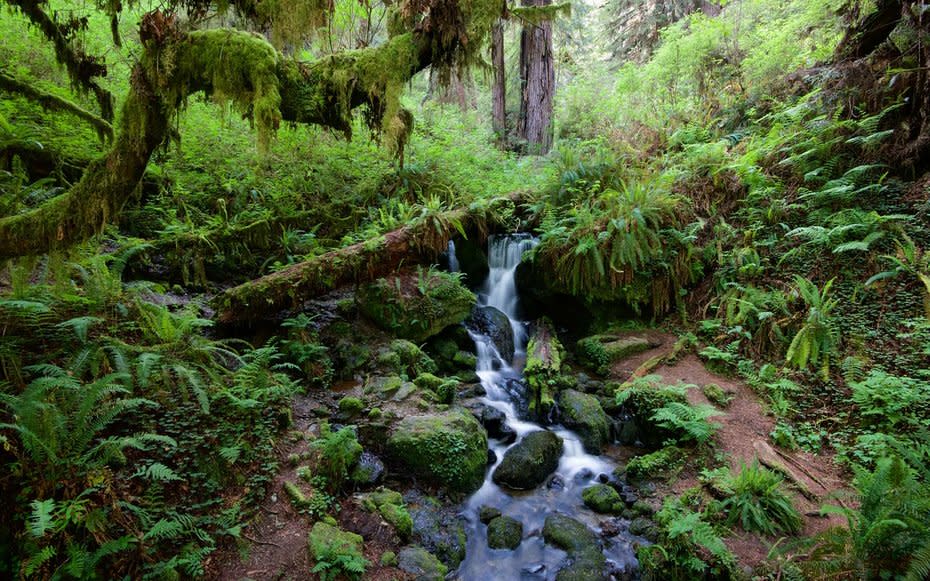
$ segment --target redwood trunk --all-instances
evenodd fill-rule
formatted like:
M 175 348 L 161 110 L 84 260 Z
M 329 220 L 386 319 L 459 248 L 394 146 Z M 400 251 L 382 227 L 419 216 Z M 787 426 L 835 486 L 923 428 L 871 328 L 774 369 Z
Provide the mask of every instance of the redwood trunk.
M 552 129 L 551 125 L 555 79 L 552 43 L 552 24 L 547 20 L 537 24 L 525 23 L 521 35 L 521 51 L 520 62 L 522 97 L 518 128 L 518 135 L 527 142 L 529 153 L 546 154 L 552 145 Z M 546 6 L 551 4 L 551 0 L 523 0 L 523 6 Z
M 506 143 L 506 87 L 503 28 L 503 21 L 499 19 L 492 29 L 492 62 L 493 72 L 492 95 L 492 126 L 498 143 L 502 145 Z

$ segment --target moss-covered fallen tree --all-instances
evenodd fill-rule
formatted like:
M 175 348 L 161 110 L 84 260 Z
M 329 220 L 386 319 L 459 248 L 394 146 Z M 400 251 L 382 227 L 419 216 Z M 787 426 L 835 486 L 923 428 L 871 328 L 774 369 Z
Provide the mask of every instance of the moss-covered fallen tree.
M 237 30 L 223 29 L 183 32 L 173 16 L 156 11 L 143 16 L 139 33 L 144 51 L 132 71 L 130 89 L 121 111 L 115 140 L 110 152 L 90 165 L 78 183 L 65 193 L 28 212 L 0 219 L 0 259 L 39 254 L 67 247 L 87 239 L 115 219 L 138 186 L 153 152 L 169 138 L 171 121 L 191 95 L 202 92 L 230 103 L 254 120 L 260 149 L 266 149 L 281 121 L 316 124 L 349 133 L 353 111 L 364 107 L 370 128 L 383 136 L 389 147 L 401 150 L 412 126 L 412 116 L 398 104 L 403 86 L 414 74 L 428 66 L 446 66 L 473 58 L 501 10 L 501 0 L 433 0 L 403 3 L 400 7 L 410 25 L 380 46 L 344 52 L 309 63 L 298 62 L 283 56 L 260 35 Z
M 220 322 L 227 324 L 257 320 L 285 309 L 299 307 L 304 301 L 345 285 L 371 281 L 396 272 L 401 266 L 433 262 L 439 254 L 447 249 L 450 238 L 460 231 L 479 237 L 485 236 L 490 228 L 503 222 L 513 215 L 513 208 L 524 200 L 521 194 L 515 194 L 475 208 L 461 208 L 434 215 L 376 238 L 333 251 L 227 290 L 213 301 Z

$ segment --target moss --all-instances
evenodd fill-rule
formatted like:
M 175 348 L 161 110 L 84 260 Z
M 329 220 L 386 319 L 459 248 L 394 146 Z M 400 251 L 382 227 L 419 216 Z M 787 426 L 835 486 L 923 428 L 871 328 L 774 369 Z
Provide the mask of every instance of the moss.
M 683 466 L 686 455 L 682 449 L 674 446 L 668 446 L 657 451 L 631 459 L 626 466 L 625 473 L 628 479 L 632 481 L 640 481 L 650 479 L 671 479 Z
M 365 408 L 365 404 L 361 399 L 354 397 L 348 396 L 339 400 L 338 405 L 339 411 L 348 417 L 353 417 L 359 414 Z
M 396 553 L 392 551 L 385 551 L 380 558 L 380 564 L 385 567 L 392 567 L 397 565 L 398 561 Z
M 732 392 L 725 391 L 721 386 L 711 383 L 704 386 L 703 385 L 702 392 L 709 401 L 720 408 L 728 408 L 734 396 Z
M 586 506 L 598 513 L 609 514 L 618 514 L 624 510 L 625 506 L 618 492 L 613 488 L 604 484 L 596 484 L 585 489 L 582 493 L 582 499 Z
M 431 373 L 422 373 L 413 381 L 420 389 L 428 389 L 436 393 L 444 381 L 443 379 L 436 376 Z
M 401 505 L 390 503 L 384 503 L 378 507 L 379 514 L 393 527 L 402 540 L 409 540 L 412 534 L 413 522 L 409 512 Z
M 338 528 L 338 527 L 324 521 L 315 523 L 309 535 L 309 546 L 311 556 L 318 562 L 333 562 L 337 559 L 344 560 L 349 560 L 366 566 L 368 562 L 364 559 L 362 549 L 364 540 L 361 536 Z
M 545 319 L 539 323 L 539 329 L 530 340 L 527 349 L 527 359 L 524 371 L 524 376 L 527 384 L 531 390 L 530 410 L 539 415 L 546 415 L 554 404 L 553 394 L 558 389 L 561 372 L 561 344 L 551 329 L 551 324 Z
M 398 425 L 388 441 L 388 454 L 399 464 L 407 470 L 410 475 L 426 478 L 456 491 L 469 492 L 478 488 L 483 480 L 487 457 L 487 440 L 484 430 L 473 416 L 463 410 L 456 410 L 430 415 L 405 417 Z

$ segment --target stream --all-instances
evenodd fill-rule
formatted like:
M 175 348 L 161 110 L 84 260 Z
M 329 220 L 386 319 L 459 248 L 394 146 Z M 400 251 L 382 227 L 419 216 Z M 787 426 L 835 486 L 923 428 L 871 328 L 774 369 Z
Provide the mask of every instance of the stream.
M 512 365 L 502 356 L 491 338 L 473 329 L 469 329 L 477 350 L 477 372 L 486 394 L 481 401 L 505 413 L 507 425 L 517 434 L 517 440 L 511 445 L 490 438 L 489 443 L 497 459 L 487 472 L 483 485 L 466 501 L 463 512 L 466 522 L 467 544 L 466 556 L 453 578 L 465 580 L 553 580 L 568 556 L 565 552 L 544 542 L 541 532 L 546 516 L 556 512 L 575 518 L 598 532 L 602 521 L 617 519 L 593 513 L 583 503 L 581 493 L 589 484 L 606 481 L 616 465 L 606 458 L 586 453 L 578 436 L 558 425 L 545 427 L 524 417 L 526 390 L 522 372 L 526 356 L 527 322 L 521 321 L 515 273 L 524 253 L 536 244 L 536 240 L 526 233 L 504 236 L 492 236 L 488 243 L 489 276 L 478 294 L 478 305 L 495 307 L 506 315 L 514 331 L 515 354 Z M 556 472 L 534 490 L 515 491 L 497 486 L 490 477 L 509 448 L 529 433 L 547 429 L 552 431 L 563 440 L 563 452 Z M 479 521 L 478 513 L 482 506 L 493 507 L 523 523 L 523 541 L 516 550 L 490 549 L 487 542 L 487 526 Z M 604 540 L 604 552 L 610 571 L 629 572 L 637 567 L 633 544 L 637 539 L 626 532 Z M 450 263 L 454 265 L 454 247 L 450 247 Z

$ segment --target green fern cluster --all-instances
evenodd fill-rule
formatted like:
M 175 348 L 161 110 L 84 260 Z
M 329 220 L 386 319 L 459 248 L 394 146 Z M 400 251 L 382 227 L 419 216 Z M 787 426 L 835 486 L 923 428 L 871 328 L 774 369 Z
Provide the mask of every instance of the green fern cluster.
M 732 474 L 720 481 L 719 486 L 725 496 L 723 500 L 716 503 L 712 510 L 719 511 L 723 514 L 727 525 L 739 524 L 744 530 L 769 535 L 781 533 L 795 534 L 801 531 L 802 518 L 784 489 L 782 476 L 759 465 L 757 461 L 750 465 L 743 464 L 738 473 Z

